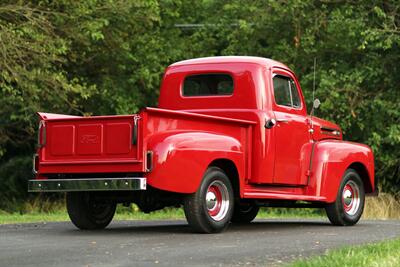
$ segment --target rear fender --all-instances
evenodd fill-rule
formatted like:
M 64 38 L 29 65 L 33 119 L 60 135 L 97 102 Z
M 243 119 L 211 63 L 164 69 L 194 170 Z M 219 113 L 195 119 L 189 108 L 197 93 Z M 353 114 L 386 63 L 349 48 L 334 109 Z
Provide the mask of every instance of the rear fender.
M 342 178 L 347 169 L 353 166 L 357 166 L 364 169 L 365 173 L 359 173 L 364 183 L 367 192 L 375 190 L 374 185 L 374 161 L 372 151 L 368 146 L 356 143 L 331 140 L 325 140 L 315 144 L 314 153 L 312 164 L 312 174 L 309 185 L 310 190 L 317 196 L 322 196 L 326 197 L 326 202 L 330 203 L 335 201 Z
M 151 171 L 146 174 L 148 184 L 156 188 L 163 190 L 181 193 L 194 193 L 198 188 L 205 172 L 210 163 L 216 159 L 230 159 L 236 166 L 239 174 L 239 178 L 243 176 L 244 165 L 243 154 L 243 149 L 239 141 L 232 137 L 208 132 L 178 131 L 157 134 L 150 137 L 147 143 L 147 150 L 153 151 L 153 167 Z

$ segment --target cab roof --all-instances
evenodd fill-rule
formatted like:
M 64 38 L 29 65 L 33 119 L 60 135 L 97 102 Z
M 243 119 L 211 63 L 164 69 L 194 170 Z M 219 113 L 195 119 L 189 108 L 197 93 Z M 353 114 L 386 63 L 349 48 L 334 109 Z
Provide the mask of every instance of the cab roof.
M 289 69 L 287 66 L 277 61 L 268 58 L 249 56 L 217 56 L 215 57 L 208 57 L 198 58 L 180 61 L 172 64 L 171 67 L 180 66 L 190 65 L 207 64 L 230 63 L 251 63 L 260 65 L 268 67 L 279 67 Z

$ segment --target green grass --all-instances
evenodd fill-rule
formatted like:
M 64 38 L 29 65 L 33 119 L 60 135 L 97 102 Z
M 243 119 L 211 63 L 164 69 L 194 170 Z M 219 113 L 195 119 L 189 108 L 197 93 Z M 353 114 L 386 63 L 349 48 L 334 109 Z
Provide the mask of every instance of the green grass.
M 400 238 L 395 240 L 387 241 L 375 244 L 370 244 L 362 246 L 350 247 L 329 251 L 324 255 L 301 260 L 294 262 L 286 266 L 290 267 L 318 267 L 322 266 L 335 267 L 356 267 L 360 266 L 367 267 L 395 267 L 400 266 Z
M 18 213 L 14 213 L 0 212 L 0 224 L 26 223 L 41 222 L 65 221 L 69 220 L 69 218 L 65 211 L 56 211 L 54 212 L 45 213 L 43 212 L 35 212 L 22 214 Z
M 48 212 L 34 211 L 29 212 L 25 213 L 21 213 L 15 212 L 11 213 L 3 211 L 0 211 L 0 224 L 25 223 L 45 222 L 64 221 L 69 221 L 69 217 L 65 208 L 54 210 Z M 184 218 L 183 209 L 173 209 L 169 208 L 158 211 L 153 212 L 149 214 L 138 211 L 136 207 L 130 208 L 120 207 L 118 206 L 116 214 L 114 218 L 116 220 L 151 220 L 174 219 L 179 219 Z
M 26 223 L 50 222 L 61 221 L 69 221 L 68 213 L 64 210 L 57 210 L 59 211 L 47 212 L 34 212 L 22 214 L 18 213 L 12 213 L 0 212 L 0 224 Z M 147 214 L 141 212 L 123 213 L 118 212 L 113 219 L 117 220 L 151 220 L 174 219 L 179 219 L 184 218 L 183 211 L 170 209 L 168 210 L 162 210 Z
M 65 199 L 60 199 L 60 195 L 56 197 L 40 195 L 25 202 L 2 202 L 0 207 L 0 224 L 39 222 L 62 221 L 68 221 L 69 219 L 65 209 Z M 370 197 L 366 199 L 366 204 L 363 217 L 365 219 L 400 219 L 400 195 L 382 193 L 377 197 Z M 117 212 L 115 220 L 148 220 L 171 219 L 184 219 L 183 209 L 169 208 L 147 214 L 140 212 L 136 205 L 125 207 L 118 205 Z M 326 218 L 325 212 L 321 209 L 296 209 L 274 208 L 266 208 L 261 210 L 257 218 Z
M 12 212 L 0 211 L 0 224 L 43 222 L 66 221 L 70 220 L 62 203 L 61 204 L 57 204 L 51 207 L 46 206 L 46 208 L 38 207 L 35 205 L 31 205 L 22 211 L 16 212 Z M 116 214 L 114 218 L 116 220 L 151 220 L 174 219 L 185 219 L 184 213 L 182 208 L 167 208 L 147 214 L 140 211 L 136 205 L 132 205 L 128 207 L 123 207 L 122 205 L 118 205 Z M 262 209 L 256 218 L 320 218 L 325 215 L 321 211 L 312 209 L 285 209 Z

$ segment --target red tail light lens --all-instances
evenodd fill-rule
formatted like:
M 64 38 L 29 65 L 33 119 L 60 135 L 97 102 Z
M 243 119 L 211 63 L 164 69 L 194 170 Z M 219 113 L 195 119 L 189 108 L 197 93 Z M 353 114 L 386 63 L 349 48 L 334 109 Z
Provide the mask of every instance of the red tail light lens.
M 38 135 L 37 139 L 38 146 L 39 148 L 44 146 L 46 142 L 46 132 L 45 123 L 44 121 L 40 121 L 38 129 Z
M 37 174 L 38 172 L 39 162 L 39 158 L 38 154 L 34 154 L 33 159 L 33 166 L 32 170 L 34 174 Z

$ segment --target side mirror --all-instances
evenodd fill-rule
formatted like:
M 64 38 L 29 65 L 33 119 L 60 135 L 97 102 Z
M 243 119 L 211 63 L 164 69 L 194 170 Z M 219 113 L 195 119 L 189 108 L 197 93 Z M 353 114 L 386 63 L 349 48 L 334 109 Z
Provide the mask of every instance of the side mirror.
M 314 100 L 313 105 L 313 109 L 318 109 L 321 103 L 319 99 L 318 98 Z

